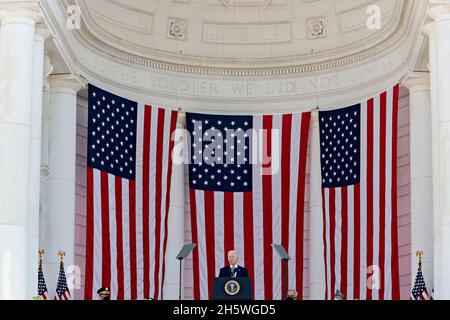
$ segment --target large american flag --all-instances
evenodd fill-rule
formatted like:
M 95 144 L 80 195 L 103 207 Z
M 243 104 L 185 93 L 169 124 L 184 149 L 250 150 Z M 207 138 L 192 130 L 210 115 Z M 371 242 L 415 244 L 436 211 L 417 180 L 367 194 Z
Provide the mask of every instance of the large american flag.
M 332 300 L 335 290 L 340 290 L 347 299 L 399 299 L 398 239 L 397 234 L 397 120 L 399 85 L 392 88 L 368 100 L 353 106 L 335 110 L 319 112 L 322 177 L 322 201 L 324 228 L 324 248 L 326 288 L 325 297 Z
M 189 185 L 192 241 L 198 244 L 193 253 L 194 299 L 211 299 L 213 279 L 218 276 L 220 267 L 228 265 L 226 255 L 228 250 L 235 249 L 239 257 L 238 263 L 248 269 L 256 299 L 282 299 L 286 288 L 282 288 L 280 283 L 283 277 L 280 259 L 270 244 L 282 244 L 293 259 L 289 261 L 288 278 L 289 288 L 296 288 L 301 299 L 303 290 L 303 236 L 305 197 L 305 184 L 307 149 L 311 113 L 298 114 L 241 116 L 187 114 L 187 128 L 190 133 L 191 139 L 189 174 Z
M 167 238 L 167 219 L 169 207 L 172 166 L 171 154 L 173 147 L 171 136 L 176 126 L 177 112 L 131 101 L 89 85 L 88 137 L 87 182 L 87 221 L 85 299 L 91 299 L 97 296 L 96 292 L 99 287 L 110 287 L 111 299 L 139 299 L 148 298 L 161 299 L 163 295 L 164 271 L 165 267 L 164 260 Z
M 54 298 L 54 300 L 71 300 L 71 296 L 70 291 L 67 284 L 66 276 L 63 263 L 61 260 L 56 290 L 56 294 Z
M 42 267 L 42 261 L 39 262 L 38 273 L 38 295 L 42 296 L 44 300 L 47 300 L 48 296 L 48 291 L 45 280 Z

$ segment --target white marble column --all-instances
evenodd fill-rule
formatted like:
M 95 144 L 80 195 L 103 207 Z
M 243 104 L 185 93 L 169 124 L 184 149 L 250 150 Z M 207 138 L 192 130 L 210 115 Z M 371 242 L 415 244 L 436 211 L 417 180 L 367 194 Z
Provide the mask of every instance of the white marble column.
M 416 253 L 417 250 L 422 250 L 424 253 L 422 265 L 422 269 L 426 285 L 430 292 L 433 287 L 433 196 L 432 163 L 431 110 L 430 83 L 428 72 L 423 73 L 415 72 L 410 75 L 404 84 L 409 89 L 410 99 L 410 130 L 411 178 L 411 282 L 413 286 L 418 267 Z
M 436 39 L 434 29 L 434 23 L 429 23 L 423 27 L 424 33 L 428 36 L 429 42 L 429 62 L 428 67 L 430 71 L 430 89 L 431 111 L 431 128 L 432 150 L 432 170 L 433 192 L 433 266 L 434 284 L 430 284 L 434 289 L 435 298 L 440 290 L 439 272 L 440 264 L 440 230 L 439 207 L 438 167 L 438 129 L 437 88 L 437 74 L 438 70 L 436 68 Z
M 185 188 L 184 159 L 183 148 L 185 141 L 185 114 L 179 113 L 178 117 L 173 156 L 173 167 L 171 183 L 170 202 L 171 200 L 168 219 L 168 239 L 165 259 L 166 267 L 166 272 L 164 286 L 164 300 L 175 300 L 179 298 L 179 279 L 180 273 L 179 266 L 179 262 L 176 258 L 177 254 L 184 244 L 185 213 L 184 209 L 185 203 Z M 183 296 L 184 287 L 182 284 L 182 298 Z M 183 269 L 182 274 L 183 277 Z
M 310 224 L 309 228 L 310 232 L 310 263 L 309 274 L 310 300 L 321 300 L 325 299 L 325 271 L 324 260 L 323 229 L 323 216 L 322 209 L 321 186 L 320 146 L 320 142 L 318 116 L 318 112 L 312 112 L 310 144 Z
M 437 122 L 432 124 L 437 128 L 437 148 L 436 152 L 437 156 L 438 209 L 439 221 L 439 265 L 438 270 L 439 288 L 435 290 L 436 298 L 441 299 L 450 299 L 450 256 L 449 252 L 450 244 L 450 43 L 449 39 L 450 29 L 450 5 L 440 5 L 430 9 L 429 14 L 434 20 L 435 44 L 435 70 L 436 82 L 431 84 L 436 86 L 436 94 Z
M 50 36 L 50 32 L 42 25 L 37 25 L 34 46 L 32 95 L 31 108 L 31 136 L 29 186 L 30 184 L 28 216 L 28 270 L 27 274 L 28 280 L 28 290 L 27 294 L 30 299 L 37 294 L 37 285 L 38 281 L 37 272 L 39 261 L 39 212 L 40 190 L 40 172 L 41 150 L 41 136 L 43 89 L 44 67 L 44 43 L 46 38 Z
M 29 1 L 17 2 L 13 1 L 5 4 L 0 2 L 0 18 L 1 22 L 0 35 L 0 147 L 0 299 L 27 299 L 27 263 L 27 240 L 28 212 L 30 151 L 31 117 L 31 109 L 33 61 L 33 54 L 35 35 L 35 24 L 40 18 L 36 6 Z
M 49 172 L 48 167 L 49 141 L 49 132 L 50 112 L 51 94 L 50 89 L 49 76 L 53 71 L 53 66 L 48 56 L 44 56 L 44 81 L 43 98 L 42 119 L 41 142 L 41 151 L 40 184 L 40 203 L 39 205 L 40 209 L 39 234 L 41 235 L 39 240 L 40 248 L 44 248 L 45 246 L 42 235 L 44 234 L 45 226 L 45 212 L 47 212 L 47 180 Z
M 47 194 L 47 209 L 45 213 L 44 224 L 42 230 L 43 245 L 46 252 L 44 264 L 46 271 L 47 286 L 50 292 L 54 293 L 58 274 L 60 259 L 57 254 L 60 249 L 66 252 L 65 261 L 66 268 L 74 264 L 74 239 L 75 217 L 75 184 L 76 162 L 76 119 L 77 93 L 83 86 L 82 81 L 73 75 L 51 75 L 50 79 L 51 93 L 49 127 L 49 140 Z

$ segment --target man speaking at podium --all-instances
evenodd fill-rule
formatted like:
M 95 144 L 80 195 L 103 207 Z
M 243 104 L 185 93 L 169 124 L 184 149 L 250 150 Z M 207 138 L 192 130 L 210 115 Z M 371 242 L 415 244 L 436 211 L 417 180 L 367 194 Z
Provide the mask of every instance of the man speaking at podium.
M 248 277 L 248 273 L 247 269 L 243 267 L 238 265 L 237 260 L 238 262 L 238 257 L 235 251 L 234 250 L 230 250 L 227 255 L 228 261 L 230 265 L 222 268 L 220 270 L 219 277 L 238 278 L 244 277 Z

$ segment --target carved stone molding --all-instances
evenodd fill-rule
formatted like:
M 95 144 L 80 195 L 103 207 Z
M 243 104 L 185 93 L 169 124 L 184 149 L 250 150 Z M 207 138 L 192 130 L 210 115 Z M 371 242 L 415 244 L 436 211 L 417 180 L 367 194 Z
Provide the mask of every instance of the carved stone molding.
M 277 22 L 279 23 L 261 24 L 229 24 L 207 23 L 203 24 L 203 41 L 206 42 L 224 44 L 246 44 L 253 43 L 265 44 L 283 43 L 290 42 L 292 38 L 291 25 L 286 22 Z
M 310 20 L 307 22 L 308 28 L 308 35 L 310 39 L 313 39 L 322 38 L 326 36 L 326 32 L 325 19 L 323 18 L 318 18 Z
M 436 21 L 446 20 L 450 20 L 450 4 L 441 4 L 439 5 L 435 5 L 428 10 L 428 13 L 431 18 Z
M 249 105 L 254 113 L 310 110 L 316 106 L 327 107 L 356 102 L 383 90 L 397 82 L 412 69 L 420 46 L 421 30 L 426 12 L 427 1 L 409 1 L 402 14 L 403 19 L 397 30 L 387 31 L 385 40 L 377 46 L 361 50 L 357 53 L 323 62 L 314 63 L 307 59 L 299 60 L 292 58 L 288 66 L 283 62 L 257 65 L 250 62 L 246 68 L 228 66 L 218 67 L 202 67 L 200 61 L 195 65 L 164 62 L 137 55 L 117 49 L 97 39 L 85 29 L 69 32 L 63 27 L 64 16 L 59 5 L 49 1 L 42 1 L 42 7 L 49 25 L 56 36 L 55 42 L 72 72 L 82 75 L 90 82 L 131 99 L 151 103 L 156 103 L 185 111 L 197 111 L 247 113 Z M 66 4 L 72 0 L 62 1 Z M 293 61 L 300 63 L 293 65 Z
M 46 52 L 44 57 L 43 80 L 43 88 L 44 90 L 48 90 L 50 87 L 49 79 L 48 79 L 50 74 L 53 72 L 53 65 L 49 57 Z
M 429 91 L 430 89 L 430 76 L 429 72 L 411 72 L 403 82 L 402 84 L 411 92 L 416 91 Z
M 175 18 L 169 18 L 168 23 L 168 38 L 178 40 L 186 40 L 187 26 L 187 21 L 183 19 Z
M 108 32 L 98 25 L 91 15 L 85 0 L 61 0 L 60 6 L 52 5 L 56 9 L 64 12 L 67 6 L 75 4 L 79 5 L 83 13 L 82 28 L 74 34 L 80 42 L 85 42 L 101 51 L 130 63 L 136 63 L 165 70 L 170 69 L 176 71 L 170 65 L 194 67 L 186 72 L 212 74 L 218 69 L 267 69 L 281 67 L 295 67 L 302 66 L 307 68 L 293 70 L 294 73 L 301 72 L 307 72 L 311 67 L 313 71 L 359 61 L 361 59 L 347 59 L 351 57 L 358 56 L 363 52 L 363 58 L 368 51 L 370 56 L 379 51 L 380 47 L 392 45 L 391 39 L 398 37 L 407 32 L 407 25 L 415 19 L 415 9 L 424 5 L 427 0 L 408 1 L 396 0 L 394 13 L 392 18 L 383 24 L 383 33 L 376 32 L 367 35 L 362 43 L 358 42 L 325 50 L 314 50 L 301 53 L 294 51 L 283 54 L 255 56 L 251 58 L 211 55 L 206 50 L 205 55 L 188 54 L 186 48 L 182 50 L 174 50 L 179 46 L 171 46 L 172 50 L 166 50 L 156 49 L 151 46 L 141 45 L 150 39 L 145 36 L 143 42 L 137 43 L 124 38 L 116 37 L 112 32 Z M 273 41 L 273 37 L 269 37 L 269 42 L 259 36 L 252 41 L 252 36 L 247 43 L 264 45 L 272 41 L 273 52 L 279 52 L 273 42 L 280 42 L 282 46 L 286 42 L 292 41 L 295 37 L 288 35 L 284 36 L 285 33 L 294 33 L 294 31 L 285 31 L 284 25 L 282 30 L 271 30 L 280 33 L 281 40 Z M 208 43 L 212 45 L 223 45 L 239 43 L 244 43 L 242 39 L 238 41 L 214 41 L 210 39 L 200 43 Z M 50 5 L 49 0 L 42 0 L 43 8 Z M 261 22 L 261 27 L 271 25 Z M 383 43 L 385 39 L 389 39 L 389 44 Z M 326 66 L 315 68 L 315 65 L 322 65 Z M 370 50 L 376 46 L 379 50 Z M 405 23 L 398 23 L 401 19 Z M 294 25 L 288 27 L 293 29 Z M 197 34 L 202 31 L 198 30 Z
M 49 174 L 50 171 L 49 170 L 48 166 L 41 166 L 41 171 L 40 169 L 41 175 L 41 176 L 47 178 Z
M 62 92 L 66 93 L 66 92 L 75 94 L 83 88 L 86 87 L 86 83 L 81 77 L 71 74 L 53 75 L 49 76 L 50 85 L 51 87 L 52 93 Z
M 19 19 L 31 19 L 34 23 L 38 23 L 42 20 L 42 16 L 39 11 L 38 0 L 23 0 L 21 1 L 4 1 L 0 2 L 0 19 L 4 25 L 8 21 Z
M 319 54 L 314 60 L 324 60 L 324 62 L 311 62 L 311 56 L 306 56 L 264 59 L 255 59 L 247 60 L 245 67 L 240 67 L 241 63 L 237 60 L 229 59 L 229 64 L 221 62 L 221 67 L 207 67 L 208 57 L 195 57 L 183 56 L 183 60 L 186 64 L 181 64 L 177 56 L 172 57 L 169 52 L 159 59 L 161 52 L 150 51 L 152 58 L 148 58 L 144 56 L 131 53 L 134 50 L 124 51 L 116 48 L 97 38 L 85 27 L 81 30 L 77 30 L 74 34 L 78 41 L 95 48 L 101 52 L 118 59 L 122 60 L 127 63 L 136 64 L 155 69 L 168 70 L 176 72 L 204 74 L 205 75 L 238 76 L 274 76 L 318 71 L 337 68 L 356 63 L 369 58 L 383 50 L 396 45 L 399 39 L 412 32 L 408 26 L 414 24 L 416 19 L 420 19 L 423 14 L 419 12 L 426 6 L 426 1 L 419 0 L 412 2 L 407 2 L 403 11 L 404 20 L 408 20 L 403 23 L 396 29 L 391 30 L 386 26 L 391 37 L 387 39 L 379 45 L 363 50 L 359 44 L 359 52 L 354 54 L 337 58 L 330 58 L 332 50 L 321 58 Z M 62 0 L 63 10 L 68 4 L 73 4 L 73 0 Z M 42 1 L 44 9 L 50 1 Z M 162 60 L 173 61 L 173 63 L 169 62 L 162 62 Z M 68 31 L 61 29 L 61 34 Z M 66 41 L 65 46 L 71 46 Z M 57 10 L 58 6 L 52 5 Z M 214 61 L 210 60 L 213 65 Z
M 229 8 L 240 7 L 252 7 L 252 6 L 260 8 L 262 7 L 266 7 L 270 4 L 272 0 L 222 0 L 223 3 L 225 7 Z

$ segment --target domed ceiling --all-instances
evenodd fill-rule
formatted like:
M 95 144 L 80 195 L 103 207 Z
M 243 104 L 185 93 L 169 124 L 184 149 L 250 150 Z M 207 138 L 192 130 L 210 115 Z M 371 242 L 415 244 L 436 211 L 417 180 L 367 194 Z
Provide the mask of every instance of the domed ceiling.
M 244 113 L 249 105 L 254 112 L 302 110 L 311 110 L 311 106 L 333 107 L 337 104 L 348 105 L 393 85 L 414 69 L 424 43 L 422 31 L 429 0 L 57 0 L 39 0 L 46 22 L 53 34 L 54 56 L 60 55 L 68 70 L 55 66 L 55 71 L 76 74 L 92 83 L 137 101 L 151 100 L 166 106 L 183 106 L 183 110 L 220 112 L 233 110 Z M 80 25 L 73 29 L 69 24 L 74 8 L 80 12 Z
M 119 50 L 155 60 L 186 65 L 221 67 L 255 67 L 295 65 L 320 62 L 354 54 L 371 48 L 383 41 L 396 31 L 409 1 L 397 0 L 73 0 L 81 9 L 85 40 L 94 39 Z M 379 25 L 374 24 L 368 25 L 378 13 L 381 19 Z

